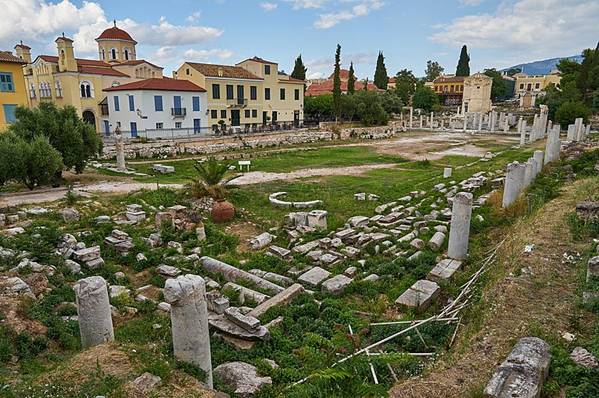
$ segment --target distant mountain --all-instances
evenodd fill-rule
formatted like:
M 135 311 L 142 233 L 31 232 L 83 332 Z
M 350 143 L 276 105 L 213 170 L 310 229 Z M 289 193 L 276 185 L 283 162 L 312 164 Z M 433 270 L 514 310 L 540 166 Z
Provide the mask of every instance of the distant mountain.
M 544 75 L 549 73 L 554 69 L 561 59 L 566 58 L 573 60 L 580 63 L 583 59 L 582 55 L 576 55 L 574 56 L 555 58 L 537 61 L 512 66 L 502 70 L 508 70 L 514 68 L 520 68 L 525 73 L 529 75 Z

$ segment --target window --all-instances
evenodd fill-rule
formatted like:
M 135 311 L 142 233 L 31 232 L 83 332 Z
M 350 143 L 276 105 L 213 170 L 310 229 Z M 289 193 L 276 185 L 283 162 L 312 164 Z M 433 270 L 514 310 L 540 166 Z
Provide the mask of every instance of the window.
M 285 90 L 286 89 L 282 88 L 280 90 L 280 100 L 285 100 L 286 95 Z
M 270 88 L 265 88 L 265 100 L 270 100 L 271 98 Z
M 295 89 L 294 94 L 294 99 L 297 101 L 301 100 L 300 99 L 300 91 L 299 89 Z
M 181 129 L 182 127 L 182 122 L 175 122 L 175 129 Z
M 238 85 L 237 88 L 237 98 L 238 100 L 242 100 L 245 99 L 244 86 L 242 85 Z M 237 102 L 240 104 L 241 104 L 241 102 Z
M 8 72 L 0 72 L 0 92 L 14 92 L 15 90 L 14 88 L 13 77 L 12 73 Z
M 521 83 L 520 85 L 520 89 L 523 90 L 524 88 L 524 83 Z
M 131 111 L 135 111 L 135 105 L 134 96 L 132 95 L 128 95 L 129 110 Z
M 111 58 L 112 60 L 116 60 L 117 58 L 117 53 L 115 48 L 112 48 L 111 51 Z
M 30 86 L 30 98 L 36 98 L 36 92 L 35 85 L 32 83 Z
M 157 95 L 155 96 L 154 97 L 155 111 L 163 111 L 163 100 L 162 96 L 158 95 Z
M 232 100 L 234 98 L 233 95 L 233 85 L 226 85 L 226 99 L 228 100 Z
M 528 83 L 527 87 L 527 91 L 531 91 L 532 89 L 532 83 Z
M 107 59 L 106 58 L 105 50 L 103 48 L 101 51 L 101 59 L 103 60 Z
M 113 99 L 114 101 L 114 105 L 115 111 L 120 111 L 119 97 L 118 96 L 114 96 Z
M 257 87 L 255 86 L 250 86 L 250 99 L 253 100 L 257 100 Z
M 3 106 L 5 118 L 6 123 L 9 124 L 16 122 L 16 118 L 15 113 L 17 105 L 15 104 L 4 104 Z
M 211 118 L 215 119 L 218 118 L 218 111 L 216 110 L 211 110 Z
M 186 68 L 186 75 L 190 75 L 190 69 L 188 68 Z
M 61 83 L 58 79 L 55 83 L 55 89 L 57 99 L 62 97 L 62 90 Z
M 252 111 L 252 117 L 255 118 L 257 117 L 257 110 L 255 109 L 253 110 Z
M 540 83 L 536 83 L 535 85 L 535 89 L 538 89 L 536 90 L 540 89 Z
M 40 82 L 40 97 L 43 98 L 51 98 L 51 91 L 49 83 L 42 82 L 41 84 Z
M 246 109 L 245 112 L 245 118 L 250 118 L 251 112 L 250 110 Z
M 155 125 L 157 130 L 159 130 L 163 129 L 163 123 L 161 122 L 157 122 Z
M 270 75 L 271 73 L 271 66 L 269 65 L 265 65 L 264 68 L 264 74 L 266 75 Z
M 127 62 L 129 59 L 129 51 L 126 47 L 124 50 L 124 57 Z
M 220 85 L 218 84 L 212 84 L 212 95 L 213 99 L 220 99 Z
M 200 110 L 200 98 L 199 96 L 196 96 L 192 97 L 192 108 L 194 112 L 199 112 Z
M 227 114 L 226 110 L 221 110 L 221 117 L 222 119 L 226 119 L 227 118 Z
M 89 98 L 93 97 L 93 88 L 90 82 L 86 81 L 82 81 L 80 85 L 81 97 L 84 98 Z

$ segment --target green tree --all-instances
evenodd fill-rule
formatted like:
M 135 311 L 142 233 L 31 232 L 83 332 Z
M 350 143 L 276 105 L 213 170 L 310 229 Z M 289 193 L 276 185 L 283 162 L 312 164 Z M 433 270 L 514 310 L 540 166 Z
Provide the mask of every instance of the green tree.
M 576 118 L 582 118 L 586 121 L 589 115 L 589 109 L 585 105 L 585 104 L 579 101 L 566 101 L 561 104 L 557 110 L 555 114 L 555 118 L 558 123 L 563 126 L 566 126 L 574 123 Z
M 426 81 L 431 82 L 441 75 L 443 73 L 444 69 L 439 63 L 435 61 L 431 60 L 427 61 L 427 66 L 425 72 L 426 77 Z
M 492 84 L 491 93 L 491 97 L 494 101 L 503 98 L 506 93 L 506 87 L 505 82 L 502 76 L 502 74 L 492 67 L 491 69 L 485 69 L 483 73 L 487 76 L 491 77 L 493 79 Z
M 470 69 L 469 64 L 470 58 L 467 51 L 467 46 L 463 45 L 460 55 L 456 70 L 456 76 L 463 76 L 465 77 L 470 75 Z
M 404 104 L 409 104 L 412 96 L 414 94 L 418 80 L 410 70 L 404 69 L 398 72 L 396 76 L 396 88 L 395 90 L 401 100 Z
M 84 121 L 78 116 L 75 107 L 69 106 L 60 109 L 52 102 L 41 102 L 37 108 L 31 109 L 19 106 L 16 111 L 17 121 L 10 126 L 10 130 L 27 141 L 31 141 L 36 137 L 42 135 L 48 137 L 50 144 L 61 153 L 64 164 L 67 169 L 74 168 L 77 173 L 81 173 L 85 167 L 87 161 L 101 151 L 102 145 L 101 139 L 92 126 Z
M 300 80 L 305 81 L 306 79 L 306 75 L 307 69 L 303 63 L 302 59 L 301 54 L 296 58 L 294 68 L 291 74 L 291 77 Z M 306 89 L 306 85 L 304 85 L 304 90 Z
M 402 100 L 398 94 L 396 90 L 388 90 L 379 94 L 383 108 L 387 113 L 392 114 L 392 113 L 396 114 L 400 114 L 404 104 Z
M 388 85 L 388 76 L 386 68 L 384 61 L 384 56 L 382 51 L 379 51 L 374 77 L 374 84 L 380 89 L 386 90 Z
M 1 186 L 12 180 L 21 181 L 26 168 L 27 143 L 13 133 L 8 132 L 0 134 L 0 186 Z
M 353 121 L 356 115 L 357 111 L 358 102 L 354 95 L 345 94 L 341 96 L 341 117 L 344 121 L 351 122 Z
M 431 88 L 427 87 L 422 84 L 419 84 L 414 93 L 412 102 L 414 108 L 422 109 L 426 111 L 430 111 L 434 108 L 438 106 L 439 102 L 438 96 Z
M 340 68 L 340 58 L 341 46 L 338 44 L 336 49 L 335 56 L 334 76 L 333 81 L 333 106 L 335 118 L 337 120 L 339 119 L 341 111 L 341 91 Z
M 46 185 L 50 184 L 63 167 L 61 154 L 51 145 L 47 137 L 42 135 L 37 135 L 29 144 L 25 146 L 26 150 L 25 158 L 26 167 L 21 177 L 24 184 L 30 189 L 32 189 L 37 186 Z
M 309 120 L 323 121 L 327 121 L 334 120 L 333 100 L 333 96 L 330 94 L 326 94 L 322 95 L 316 96 L 311 96 L 305 97 L 304 102 L 304 107 L 305 117 Z
M 389 116 L 382 106 L 381 95 L 374 91 L 361 91 L 355 93 L 357 104 L 357 117 L 364 126 L 383 125 L 388 124 Z
M 355 84 L 356 80 L 355 73 L 352 61 L 350 64 L 348 80 L 347 87 L 347 93 L 352 95 L 355 91 Z

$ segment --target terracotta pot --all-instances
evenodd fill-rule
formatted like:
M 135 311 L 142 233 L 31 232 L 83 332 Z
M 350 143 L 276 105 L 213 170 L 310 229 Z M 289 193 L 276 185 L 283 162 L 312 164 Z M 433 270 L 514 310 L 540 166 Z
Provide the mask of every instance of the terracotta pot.
M 213 205 L 211 212 L 213 221 L 217 223 L 231 221 L 234 217 L 235 213 L 235 209 L 233 205 L 229 202 L 225 200 L 220 201 L 216 201 Z

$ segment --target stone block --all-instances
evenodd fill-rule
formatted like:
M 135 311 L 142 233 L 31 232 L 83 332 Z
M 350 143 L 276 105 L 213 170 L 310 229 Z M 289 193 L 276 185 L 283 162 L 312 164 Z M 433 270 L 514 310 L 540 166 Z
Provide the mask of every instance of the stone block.
M 331 274 L 330 272 L 322 268 L 318 267 L 314 267 L 306 272 L 299 276 L 298 281 L 307 285 L 314 288 L 318 286 L 322 282 L 328 278 Z
M 345 275 L 337 275 L 322 283 L 322 287 L 321 288 L 323 293 L 327 293 L 335 295 L 339 294 L 354 280 Z
M 455 272 L 461 268 L 462 262 L 458 260 L 448 259 L 442 259 L 429 273 L 427 278 L 433 281 L 439 282 L 451 279 Z
M 413 308 L 424 309 L 429 306 L 432 301 L 440 293 L 440 287 L 434 282 L 426 280 L 420 280 L 415 283 L 401 295 L 396 299 L 395 304 Z

